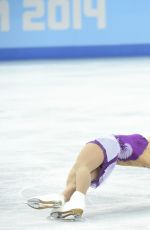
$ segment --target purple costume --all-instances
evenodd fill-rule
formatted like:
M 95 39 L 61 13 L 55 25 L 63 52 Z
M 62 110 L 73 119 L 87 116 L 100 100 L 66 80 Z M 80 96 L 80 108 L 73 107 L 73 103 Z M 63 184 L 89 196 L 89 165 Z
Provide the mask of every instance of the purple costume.
M 104 137 L 96 138 L 98 139 L 88 142 L 89 143 L 93 143 L 99 145 L 103 151 L 104 155 L 104 161 L 103 163 L 100 167 L 99 173 L 99 177 L 93 181 L 92 180 L 91 186 L 96 188 L 97 187 L 108 177 L 114 168 L 117 162 L 117 160 L 121 161 L 136 160 L 143 152 L 147 146 L 148 142 L 146 138 L 139 134 L 134 134 L 130 135 L 112 135 Z

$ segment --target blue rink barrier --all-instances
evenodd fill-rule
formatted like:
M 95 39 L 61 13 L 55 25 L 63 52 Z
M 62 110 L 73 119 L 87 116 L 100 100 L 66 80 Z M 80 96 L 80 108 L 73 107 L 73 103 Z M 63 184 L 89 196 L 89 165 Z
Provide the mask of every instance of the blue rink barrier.
M 0 60 L 17 60 L 38 59 L 60 59 L 83 58 L 112 57 L 123 57 L 144 56 L 150 56 L 150 44 L 146 44 L 148 45 L 128 45 L 106 46 L 76 47 L 58 47 L 48 48 L 50 47 L 44 48 L 20 48 L 4 49 L 0 49 Z
M 0 60 L 36 59 L 51 58 L 71 58 L 94 57 L 139 56 L 150 56 L 150 32 L 149 28 L 150 16 L 150 0 L 128 0 L 124 1 L 116 0 L 18 0 L 0 0 Z

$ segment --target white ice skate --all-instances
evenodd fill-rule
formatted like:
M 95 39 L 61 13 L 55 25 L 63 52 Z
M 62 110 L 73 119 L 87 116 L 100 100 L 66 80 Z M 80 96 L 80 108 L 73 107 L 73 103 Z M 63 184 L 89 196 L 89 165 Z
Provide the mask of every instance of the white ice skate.
M 37 196 L 30 199 L 26 202 L 27 205 L 35 209 L 39 209 L 52 208 L 57 208 L 61 207 L 64 203 L 64 197 L 62 195 L 58 194 L 50 194 L 52 195 Z
M 50 215 L 52 218 L 56 218 L 66 220 L 76 220 L 81 218 L 83 214 L 85 207 L 85 195 L 83 193 L 76 191 L 72 196 L 69 202 L 66 202 L 62 208 L 60 209 L 62 210 L 57 209 L 59 210 L 54 209 L 51 213 Z

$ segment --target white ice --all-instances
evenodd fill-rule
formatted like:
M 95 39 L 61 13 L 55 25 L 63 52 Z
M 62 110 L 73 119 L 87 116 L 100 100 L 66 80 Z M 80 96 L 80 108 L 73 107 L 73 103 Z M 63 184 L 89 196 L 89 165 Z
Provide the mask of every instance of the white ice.
M 146 136 L 150 136 L 150 58 L 123 58 L 121 59 L 107 59 L 51 61 L 43 61 L 0 63 L 0 230 L 30 230 L 67 229 L 118 230 L 150 230 L 150 173 L 149 169 L 116 166 L 115 170 L 102 187 L 95 189 L 90 189 L 87 195 L 87 208 L 82 222 L 59 222 L 49 219 L 49 210 L 33 210 L 23 203 L 31 196 L 59 192 L 63 189 L 68 171 L 81 148 L 87 142 L 103 134 L 140 133 Z

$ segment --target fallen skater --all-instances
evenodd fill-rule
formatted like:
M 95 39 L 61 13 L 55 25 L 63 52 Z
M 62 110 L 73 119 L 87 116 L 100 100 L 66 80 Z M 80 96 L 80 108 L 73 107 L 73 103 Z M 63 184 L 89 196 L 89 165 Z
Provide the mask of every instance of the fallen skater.
M 87 143 L 83 148 L 79 154 L 68 176 L 65 189 L 61 193 L 57 194 L 51 194 L 44 196 L 34 197 L 28 200 L 27 203 L 30 207 L 37 209 L 51 208 L 51 216 L 57 218 L 61 218 L 65 219 L 70 217 L 75 219 L 77 218 L 81 218 L 85 210 L 85 199 L 88 188 L 91 186 L 95 188 L 99 187 L 105 180 L 109 175 L 115 167 L 116 164 L 120 165 L 129 166 L 133 166 L 150 168 L 150 139 L 146 138 L 139 134 L 134 134 L 130 135 L 112 135 L 104 137 L 101 137 Z

